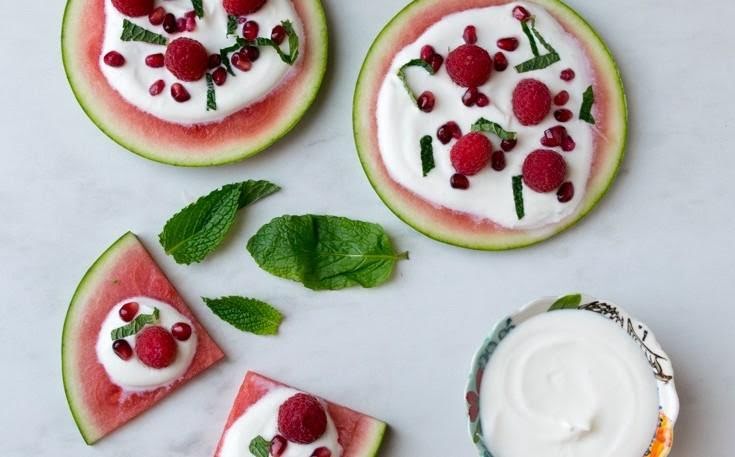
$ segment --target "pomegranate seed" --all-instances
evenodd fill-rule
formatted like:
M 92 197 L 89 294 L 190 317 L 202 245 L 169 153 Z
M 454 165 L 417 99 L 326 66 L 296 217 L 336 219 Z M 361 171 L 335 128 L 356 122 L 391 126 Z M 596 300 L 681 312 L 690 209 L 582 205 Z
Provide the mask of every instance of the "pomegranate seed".
M 270 445 L 270 454 L 274 457 L 281 457 L 285 451 L 288 443 L 286 439 L 283 436 L 277 435 L 272 438 Z
M 218 86 L 222 86 L 226 81 L 228 75 L 226 70 L 222 67 L 220 67 L 215 70 L 212 74 L 213 82 Z
M 283 26 L 279 25 L 276 25 L 272 30 L 271 34 L 271 38 L 276 44 L 280 45 L 284 40 L 286 36 L 286 32 Z
M 243 31 L 243 37 L 248 40 L 254 40 L 257 38 L 259 31 L 259 25 L 256 21 L 249 20 L 244 24 Z
M 240 52 L 244 55 L 246 59 L 252 62 L 254 62 L 259 59 L 260 53 L 258 47 L 248 45 L 243 48 Z
M 441 67 L 444 61 L 444 58 L 439 54 L 435 54 L 430 58 L 429 63 L 432 67 L 434 72 L 436 73 Z
M 190 325 L 186 323 L 178 322 L 171 327 L 171 333 L 174 338 L 180 341 L 187 341 L 190 337 L 192 333 L 192 329 Z
M 554 104 L 558 106 L 564 106 L 569 101 L 570 97 L 569 93 L 565 90 L 564 90 L 560 92 L 554 97 Z
M 522 6 L 519 5 L 514 8 L 512 12 L 514 18 L 515 18 L 520 21 L 524 21 L 530 18 L 532 16 L 531 15 L 527 9 Z
M 503 52 L 497 52 L 494 56 L 493 62 L 494 64 L 494 69 L 499 72 L 505 71 L 508 66 L 508 62 L 507 58 Z
M 502 171 L 506 166 L 506 162 L 505 153 L 501 150 L 497 150 L 492 153 L 491 160 L 491 167 L 496 171 Z
M 120 67 L 124 65 L 126 61 L 123 55 L 116 51 L 110 51 L 104 56 L 103 60 L 108 66 L 115 67 Z
M 460 127 L 453 121 L 448 123 L 452 128 L 452 132 L 454 140 L 455 139 L 460 139 L 462 136 L 462 132 Z
M 557 121 L 562 122 L 566 122 L 573 118 L 573 114 L 570 110 L 566 109 L 559 109 L 554 111 L 554 116 Z
M 477 88 L 471 87 L 466 90 L 462 97 L 462 101 L 464 105 L 469 107 L 474 106 L 477 100 L 479 93 Z
M 222 59 L 220 55 L 218 54 L 211 54 L 208 59 L 208 67 L 209 69 L 213 69 L 219 67 L 222 63 Z
M 187 23 L 187 19 L 182 17 L 183 18 L 178 18 L 176 21 L 176 26 L 177 32 L 182 32 L 186 31 Z
M 459 174 L 453 174 L 450 179 L 450 184 L 452 188 L 464 190 L 469 188 L 470 184 L 469 179 L 465 175 Z
M 567 152 L 571 152 L 572 151 L 576 148 L 576 144 L 572 137 L 570 136 L 566 136 L 562 141 L 561 146 L 563 151 Z
M 252 63 L 247 59 L 245 55 L 240 52 L 234 54 L 231 58 L 231 62 L 233 66 L 244 72 L 250 71 L 252 67 Z
M 328 448 L 324 447 L 320 447 L 315 450 L 311 455 L 311 457 L 331 457 L 331 452 Z
M 500 145 L 502 150 L 506 152 L 508 152 L 512 151 L 515 147 L 517 143 L 517 139 L 505 139 L 501 141 Z
M 152 25 L 157 26 L 161 25 L 164 21 L 166 14 L 166 10 L 162 7 L 159 6 L 152 11 L 149 15 L 149 21 Z
M 430 45 L 424 45 L 421 49 L 420 54 L 420 58 L 426 62 L 430 62 L 431 57 L 435 54 L 436 54 L 435 49 Z
M 427 112 L 427 113 L 432 111 L 434 107 L 435 103 L 435 97 L 433 93 L 429 91 L 425 91 L 418 97 L 417 101 L 417 105 L 421 111 Z
M 160 53 L 153 54 L 146 56 L 145 61 L 146 65 L 152 68 L 160 68 L 164 66 L 164 54 Z
M 163 80 L 158 80 L 152 84 L 149 88 L 149 94 L 152 96 L 156 96 L 162 93 L 165 88 L 165 81 Z
M 572 182 L 564 182 L 557 191 L 557 198 L 559 202 L 564 203 L 571 201 L 574 196 L 574 186 Z
M 556 126 L 548 129 L 544 132 L 544 136 L 541 140 L 541 144 L 547 147 L 556 147 L 561 145 L 563 140 L 567 137 L 567 133 L 566 129 L 562 126 Z
M 179 83 L 174 83 L 171 87 L 171 94 L 174 99 L 178 102 L 182 103 L 188 101 L 191 97 L 189 93 L 183 85 Z
M 196 18 L 194 17 L 187 17 L 185 21 L 186 21 L 185 30 L 188 32 L 192 32 L 196 29 L 197 25 Z
M 172 34 L 178 32 L 177 26 L 177 22 L 175 17 L 172 13 L 167 13 L 163 21 L 163 28 L 167 33 Z
M 461 135 L 461 131 L 458 125 L 454 121 L 450 121 L 439 127 L 437 131 L 437 137 L 442 144 L 448 144 L 453 138 L 458 139 Z
M 120 339 L 122 340 L 117 340 L 113 342 L 112 347 L 113 350 L 118 357 L 123 360 L 126 361 L 131 359 L 133 355 L 133 351 L 128 341 Z
M 514 37 L 509 37 L 505 38 L 502 38 L 497 41 L 497 46 L 501 49 L 511 52 L 516 50 L 519 45 L 519 40 Z
M 185 18 L 192 18 L 196 17 L 196 12 L 193 10 L 187 11 L 184 15 Z
M 479 93 L 477 97 L 476 103 L 478 107 L 485 107 L 489 105 L 490 101 L 490 99 L 485 94 L 481 93 Z
M 242 25 L 243 24 L 246 22 L 247 22 L 247 18 L 244 16 L 239 16 L 237 19 L 237 23 Z
M 565 81 L 572 81 L 575 77 L 575 73 L 572 69 L 568 68 L 568 69 L 563 70 L 560 75 L 560 78 Z
M 476 27 L 473 25 L 469 25 L 464 29 L 463 38 L 466 44 L 474 44 L 477 42 L 477 38 Z
M 129 322 L 133 320 L 137 314 L 139 310 L 139 304 L 136 302 L 128 302 L 123 305 L 119 310 L 119 315 L 121 319 L 125 322 Z

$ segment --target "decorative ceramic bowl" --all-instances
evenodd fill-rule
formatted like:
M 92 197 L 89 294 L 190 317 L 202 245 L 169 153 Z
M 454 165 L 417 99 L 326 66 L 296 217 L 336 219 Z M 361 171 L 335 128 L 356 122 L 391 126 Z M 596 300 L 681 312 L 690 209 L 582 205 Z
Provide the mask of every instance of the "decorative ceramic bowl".
M 509 316 L 499 321 L 474 357 L 465 396 L 469 422 L 470 435 L 478 450 L 481 457 L 494 457 L 485 444 L 480 409 L 480 388 L 485 368 L 500 342 L 517 326 L 535 316 L 553 309 L 573 309 L 597 313 L 611 320 L 638 343 L 652 370 L 652 375 L 656 377 L 659 405 L 659 425 L 645 457 L 666 457 L 672 448 L 674 426 L 679 410 L 679 402 L 675 387 L 673 370 L 670 360 L 647 326 L 633 317 L 617 305 L 607 301 L 601 301 L 585 295 L 574 294 L 562 297 L 547 297 L 533 301 Z

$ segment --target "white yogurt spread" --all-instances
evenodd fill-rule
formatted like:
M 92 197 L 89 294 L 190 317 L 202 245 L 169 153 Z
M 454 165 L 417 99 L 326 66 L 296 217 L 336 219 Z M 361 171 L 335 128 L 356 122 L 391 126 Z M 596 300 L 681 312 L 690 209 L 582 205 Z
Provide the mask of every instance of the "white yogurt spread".
M 181 82 L 165 68 L 150 68 L 145 63 L 146 56 L 158 53 L 165 53 L 166 47 L 137 41 L 125 42 L 120 39 L 124 19 L 168 38 L 169 42 L 180 37 L 189 37 L 202 43 L 210 54 L 218 54 L 219 50 L 235 44 L 235 37 L 226 37 L 228 16 L 222 5 L 222 0 L 203 0 L 204 18 L 198 18 L 195 31 L 167 34 L 161 26 L 152 26 L 147 17 L 131 18 L 123 15 L 113 6 L 111 0 L 105 0 L 106 27 L 99 65 L 109 84 L 126 100 L 138 108 L 163 120 L 181 124 L 195 124 L 219 121 L 232 114 L 263 98 L 285 78 L 292 67 L 281 60 L 273 48 L 261 47 L 259 59 L 254 62 L 250 71 L 243 72 L 234 67 L 235 77 L 229 75 L 224 85 L 216 87 L 217 110 L 206 111 L 207 87 L 205 78 L 194 82 Z M 303 34 L 300 20 L 291 0 L 268 0 L 260 10 L 248 16 L 249 20 L 257 21 L 260 28 L 259 36 L 270 37 L 271 28 L 289 19 L 303 44 Z M 191 0 L 167 0 L 156 4 L 164 7 L 166 11 L 180 18 L 193 9 Z M 175 101 L 170 94 L 170 86 L 177 82 L 183 84 L 192 97 L 189 101 L 182 103 Z M 121 67 L 110 67 L 103 62 L 104 55 L 113 50 L 122 54 L 127 62 Z M 161 95 L 153 96 L 149 94 L 149 87 L 160 78 L 165 81 L 166 87 Z M 242 36 L 242 25 L 238 25 L 238 36 Z M 283 43 L 283 50 L 287 51 L 287 43 Z
M 611 321 L 595 313 L 575 310 L 558 310 L 537 315 L 517 326 L 498 346 L 487 365 L 480 391 L 480 415 L 486 444 L 495 457 L 524 457 L 545 455 L 559 457 L 642 457 L 648 448 L 656 430 L 658 418 L 658 399 L 655 378 L 646 358 L 634 340 Z
M 378 138 L 382 158 L 392 179 L 424 199 L 437 205 L 492 221 L 504 227 L 531 229 L 558 222 L 573 213 L 582 199 L 590 172 L 593 154 L 593 127 L 578 118 L 583 93 L 592 82 L 592 71 L 583 48 L 547 11 L 535 4 L 514 3 L 505 5 L 466 10 L 448 15 L 427 29 L 417 40 L 400 51 L 395 57 L 378 95 L 377 116 Z M 522 126 L 513 115 L 511 99 L 513 90 L 519 81 L 526 78 L 538 79 L 549 87 L 552 97 L 562 90 L 569 91 L 570 100 L 564 107 L 574 112 L 574 119 L 563 124 L 576 142 L 576 150 L 562 153 L 568 165 L 567 180 L 574 184 L 575 196 L 570 202 L 560 203 L 555 192 L 539 193 L 524 187 L 525 218 L 519 220 L 516 214 L 511 177 L 520 175 L 524 158 L 534 150 L 542 148 L 540 140 L 545 130 L 559 124 L 551 113 L 559 107 L 552 106 L 552 111 L 542 123 L 536 126 Z M 434 93 L 437 102 L 431 113 L 421 112 L 410 98 L 396 74 L 402 65 L 419 57 L 422 46 L 431 45 L 445 58 L 450 50 L 463 44 L 463 31 L 467 25 L 476 25 L 478 44 L 492 55 L 501 50 L 495 45 L 499 38 L 516 37 L 521 45 L 513 52 L 502 51 L 510 63 L 504 72 L 493 71 L 489 81 L 478 89 L 492 100 L 489 106 L 468 108 L 460 101 L 466 89 L 453 83 L 444 66 L 433 76 L 421 69 L 413 68 L 408 71 L 409 83 L 417 95 L 428 89 Z M 518 133 L 518 145 L 506 155 L 507 167 L 499 172 L 488 166 L 478 174 L 470 177 L 471 184 L 468 190 L 453 189 L 448 182 L 455 171 L 450 160 L 450 150 L 455 141 L 443 146 L 436 138 L 436 130 L 447 121 L 456 121 L 465 135 L 480 117 L 499 123 L 506 129 Z M 512 16 L 512 9 L 519 4 L 524 5 L 536 18 L 536 27 L 561 56 L 561 60 L 545 69 L 519 74 L 513 67 L 533 57 L 529 41 L 523 33 L 520 22 Z M 419 142 L 423 135 L 432 135 L 436 168 L 423 178 Z M 572 82 L 560 80 L 560 71 L 571 67 L 577 75 Z M 494 150 L 500 149 L 498 137 L 489 135 Z M 541 53 L 547 52 L 539 45 Z
M 274 436 L 278 434 L 278 409 L 287 400 L 300 391 L 284 387 L 280 387 L 272 390 L 248 408 L 244 414 L 233 423 L 224 436 L 220 453 L 220 457 L 239 457 L 250 455 L 248 448 L 253 439 L 260 436 L 270 442 Z M 315 450 L 321 447 L 325 447 L 331 451 L 332 457 L 338 457 L 342 455 L 342 449 L 338 441 L 338 432 L 332 419 L 327 412 L 327 427 L 325 433 L 316 441 L 307 445 L 289 442 L 282 457 L 310 457 Z
M 169 304 L 147 297 L 130 297 L 112 307 L 101 327 L 96 346 L 97 357 L 113 383 L 128 391 L 134 392 L 152 390 L 169 384 L 183 376 L 193 360 L 197 345 L 197 336 L 192 322 Z M 177 344 L 177 353 L 175 361 L 168 367 L 160 369 L 151 368 L 143 364 L 134 354 L 131 359 L 126 361 L 122 359 L 113 351 L 111 335 L 112 330 L 130 323 L 122 320 L 119 315 L 120 307 L 129 302 L 136 302 L 140 305 L 138 314 L 151 314 L 156 307 L 160 310 L 159 321 L 156 325 L 169 329 L 175 324 L 181 322 L 188 324 L 192 327 L 192 333 L 189 339 L 185 341 L 175 340 Z M 134 352 L 136 335 L 125 338 Z

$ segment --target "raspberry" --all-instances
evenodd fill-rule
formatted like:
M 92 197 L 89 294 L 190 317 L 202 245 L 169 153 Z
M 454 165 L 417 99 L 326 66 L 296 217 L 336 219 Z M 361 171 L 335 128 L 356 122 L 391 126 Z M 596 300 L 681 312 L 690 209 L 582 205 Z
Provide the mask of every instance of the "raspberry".
M 154 0 L 112 0 L 113 6 L 121 13 L 130 17 L 139 17 L 148 15 L 154 10 Z
M 446 68 L 452 80 L 461 87 L 477 87 L 487 82 L 491 75 L 493 63 L 492 58 L 486 50 L 478 46 L 471 44 L 464 44 L 454 49 L 447 55 L 446 62 Z
M 467 176 L 475 175 L 487 165 L 491 157 L 492 151 L 492 145 L 489 139 L 484 135 L 478 132 L 473 132 L 465 135 L 458 140 L 452 148 L 450 154 L 450 158 L 453 166 L 458 173 Z
M 244 16 L 256 12 L 265 4 L 266 0 L 223 0 L 223 6 L 227 13 L 234 16 Z
M 175 341 L 171 334 L 163 328 L 159 326 L 151 326 L 145 328 L 137 334 L 135 341 L 135 352 L 142 363 L 150 367 L 158 369 L 165 368 L 171 365 L 175 360 L 177 353 L 177 346 Z
M 512 100 L 513 110 L 515 115 L 523 126 L 538 125 L 550 112 L 551 104 L 551 94 L 547 86 L 543 83 L 534 79 L 525 79 L 520 81 L 514 90 Z
M 279 433 L 289 441 L 301 444 L 309 444 L 317 440 L 325 433 L 327 425 L 327 417 L 323 407 L 319 400 L 312 396 L 307 394 L 299 393 L 290 398 L 280 406 L 278 414 L 278 427 Z
M 206 50 L 202 44 L 196 40 L 189 38 L 177 38 L 168 45 L 165 56 L 165 64 L 169 71 L 182 81 L 197 81 L 203 77 L 207 69 L 209 56 Z
M 524 161 L 522 169 L 523 180 L 526 185 L 533 190 L 540 193 L 550 192 L 558 188 L 563 182 L 566 175 L 567 167 L 563 157 L 558 153 L 554 151 L 546 149 L 538 149 L 529 154 Z

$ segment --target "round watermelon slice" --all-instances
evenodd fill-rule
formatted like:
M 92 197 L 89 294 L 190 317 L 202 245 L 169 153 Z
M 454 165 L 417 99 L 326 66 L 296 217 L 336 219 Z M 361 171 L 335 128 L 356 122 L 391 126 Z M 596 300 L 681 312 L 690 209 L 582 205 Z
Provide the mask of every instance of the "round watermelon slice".
M 383 422 L 350 409 L 330 402 L 326 402 L 328 413 L 331 417 L 337 429 L 339 442 L 343 449 L 342 457 L 373 457 L 377 455 L 388 426 Z M 248 408 L 273 389 L 280 387 L 289 387 L 284 384 L 273 380 L 254 372 L 248 372 L 245 377 L 234 403 L 215 453 L 215 457 L 219 457 L 223 439 L 230 426 L 248 410 Z
M 288 133 L 303 116 L 316 97 L 326 71 L 328 34 L 325 14 L 320 0 L 291 0 L 302 24 L 304 37 L 300 37 L 300 56 L 283 81 L 264 98 L 227 117 L 220 122 L 203 124 L 183 125 L 165 121 L 142 111 L 126 101 L 107 82 L 99 66 L 105 29 L 105 0 L 67 0 L 62 29 L 62 52 L 65 71 L 74 94 L 84 111 L 97 126 L 114 141 L 134 153 L 155 161 L 182 166 L 212 166 L 234 162 L 251 156 L 267 148 Z
M 223 358 L 224 354 L 195 318 L 181 297 L 134 234 L 128 232 L 106 250 L 90 268 L 80 283 L 71 301 L 64 325 L 62 340 L 62 366 L 63 380 L 68 403 L 75 421 L 85 441 L 89 444 L 93 444 L 159 402 L 174 390 Z M 95 348 L 101 326 L 110 309 L 121 301 L 133 296 L 144 296 L 166 302 L 191 321 L 198 338 L 196 354 L 184 375 L 168 386 L 145 392 L 126 392 L 111 382 L 104 368 L 98 360 Z
M 428 28 L 449 14 L 469 9 L 511 4 L 511 0 L 416 0 L 396 15 L 380 33 L 369 50 L 361 70 L 354 95 L 353 116 L 354 135 L 359 157 L 367 177 L 383 202 L 401 219 L 415 229 L 436 240 L 467 248 L 486 250 L 504 250 L 528 246 L 549 238 L 570 227 L 587 214 L 604 195 L 614 179 L 623 158 L 627 134 L 627 105 L 620 74 L 611 53 L 593 28 L 571 8 L 558 0 L 531 0 L 524 3 L 530 6 L 544 8 L 580 43 L 592 68 L 595 118 L 594 147 L 591 171 L 582 200 L 571 215 L 556 223 L 530 229 L 511 229 L 471 214 L 457 211 L 430 202 L 395 181 L 390 175 L 382 158 L 378 139 L 377 102 L 381 86 L 390 70 L 395 54 L 418 39 Z

